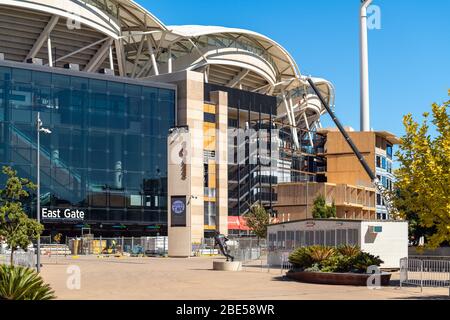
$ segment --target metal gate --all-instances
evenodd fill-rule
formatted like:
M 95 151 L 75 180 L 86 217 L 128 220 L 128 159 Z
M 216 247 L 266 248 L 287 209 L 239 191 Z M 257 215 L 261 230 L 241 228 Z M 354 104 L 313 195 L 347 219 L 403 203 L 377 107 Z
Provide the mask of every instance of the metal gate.
M 450 261 L 446 260 L 427 260 L 403 258 L 400 262 L 400 287 L 406 285 L 419 286 L 423 292 L 423 288 L 448 288 L 450 293 Z

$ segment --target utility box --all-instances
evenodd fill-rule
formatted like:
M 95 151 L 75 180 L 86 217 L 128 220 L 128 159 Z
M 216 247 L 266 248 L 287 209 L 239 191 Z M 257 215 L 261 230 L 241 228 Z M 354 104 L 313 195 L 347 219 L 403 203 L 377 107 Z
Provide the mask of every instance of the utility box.
M 392 269 L 396 269 L 400 268 L 400 259 L 408 257 L 408 223 L 404 221 L 373 221 L 330 219 L 317 220 L 313 219 L 270 225 L 268 228 L 268 249 L 269 247 L 268 264 L 277 265 L 281 264 L 282 259 L 291 253 L 295 248 L 308 246 L 321 245 L 335 247 L 346 245 L 350 245 L 359 246 L 363 251 L 379 257 L 385 262 L 380 268 Z

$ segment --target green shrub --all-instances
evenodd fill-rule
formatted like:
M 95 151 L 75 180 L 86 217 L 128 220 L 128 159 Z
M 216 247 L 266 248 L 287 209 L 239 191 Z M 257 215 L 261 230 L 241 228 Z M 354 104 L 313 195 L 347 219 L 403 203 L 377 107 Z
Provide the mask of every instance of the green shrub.
M 55 298 L 54 293 L 48 284 L 45 284 L 43 280 L 39 274 L 33 270 L 28 268 L 6 265 L 2 265 L 0 268 L 0 299 L 9 300 L 50 300 Z
M 324 261 L 335 255 L 336 251 L 335 248 L 322 246 L 312 246 L 309 251 L 310 253 L 311 258 L 315 264 L 316 263 L 320 264 Z
M 353 270 L 350 271 L 358 273 L 363 273 L 367 272 L 368 267 L 373 266 L 379 266 L 384 263 L 380 258 L 365 252 L 360 252 L 359 254 L 354 257 L 351 258 L 351 266 Z
M 363 251 L 358 246 L 343 246 L 336 249 L 331 247 L 319 246 L 314 246 L 312 247 L 304 247 L 296 249 L 289 257 L 289 261 L 294 267 L 294 268 L 309 272 L 325 272 L 348 273 L 365 273 L 370 265 L 380 266 L 383 262 L 381 259 Z
M 313 246 L 309 247 L 302 247 L 295 250 L 289 257 L 289 262 L 297 268 L 302 269 L 306 269 L 311 268 L 315 263 L 320 267 L 323 261 L 327 260 L 336 253 L 336 249 L 331 247 L 317 246 Z
M 323 262 L 323 266 L 321 270 L 322 272 L 341 273 L 346 273 L 351 271 L 351 257 L 343 255 L 339 253 L 336 253 L 336 254 L 325 261 Z
M 360 248 L 357 246 L 345 245 L 337 248 L 338 253 L 339 253 L 342 255 L 350 257 L 353 257 L 361 253 L 362 252 Z
M 303 270 L 311 267 L 315 263 L 314 262 L 311 256 L 311 252 L 310 251 L 311 247 L 301 247 L 292 252 L 289 257 L 289 261 L 294 267 L 299 269 L 303 269 Z
M 306 272 L 321 272 L 321 266 L 318 264 L 316 263 L 311 266 L 311 267 L 304 270 Z

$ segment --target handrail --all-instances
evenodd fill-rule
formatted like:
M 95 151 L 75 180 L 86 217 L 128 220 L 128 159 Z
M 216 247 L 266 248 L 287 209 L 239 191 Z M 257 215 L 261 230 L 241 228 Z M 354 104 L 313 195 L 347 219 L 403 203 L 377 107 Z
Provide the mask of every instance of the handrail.
M 11 127 L 13 132 L 28 143 L 28 144 L 32 145 L 36 150 L 37 148 L 37 144 L 29 137 L 20 130 L 14 125 L 10 124 Z M 76 178 L 78 182 L 81 182 L 81 176 L 77 173 L 73 173 L 73 171 L 65 164 L 60 160 L 58 160 L 58 165 L 65 170 L 69 172 L 68 173 Z M 39 151 L 51 161 L 51 153 L 43 148 L 42 149 L 42 145 Z

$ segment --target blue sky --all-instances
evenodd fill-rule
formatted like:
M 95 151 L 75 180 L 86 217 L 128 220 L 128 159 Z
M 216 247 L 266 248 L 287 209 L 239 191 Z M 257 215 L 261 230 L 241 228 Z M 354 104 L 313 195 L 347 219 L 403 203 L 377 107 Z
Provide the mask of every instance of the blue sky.
M 292 55 L 297 62 L 303 74 L 323 77 L 333 82 L 336 88 L 336 110 L 342 122 L 359 130 L 359 0 L 287 0 L 283 1 L 265 0 L 210 0 L 206 1 L 194 0 L 139 0 L 137 1 L 168 25 L 192 24 L 215 25 L 248 29 L 267 35 L 285 47 Z M 417 118 L 421 117 L 422 113 L 429 110 L 432 102 L 442 102 L 449 99 L 447 93 L 450 88 L 450 0 L 375 0 L 374 4 L 380 6 L 382 15 L 381 30 L 369 30 L 371 101 L 371 125 L 376 130 L 387 130 L 399 135 L 403 134 L 402 116 L 410 112 Z M 324 125 L 331 125 L 330 118 L 326 115 Z

